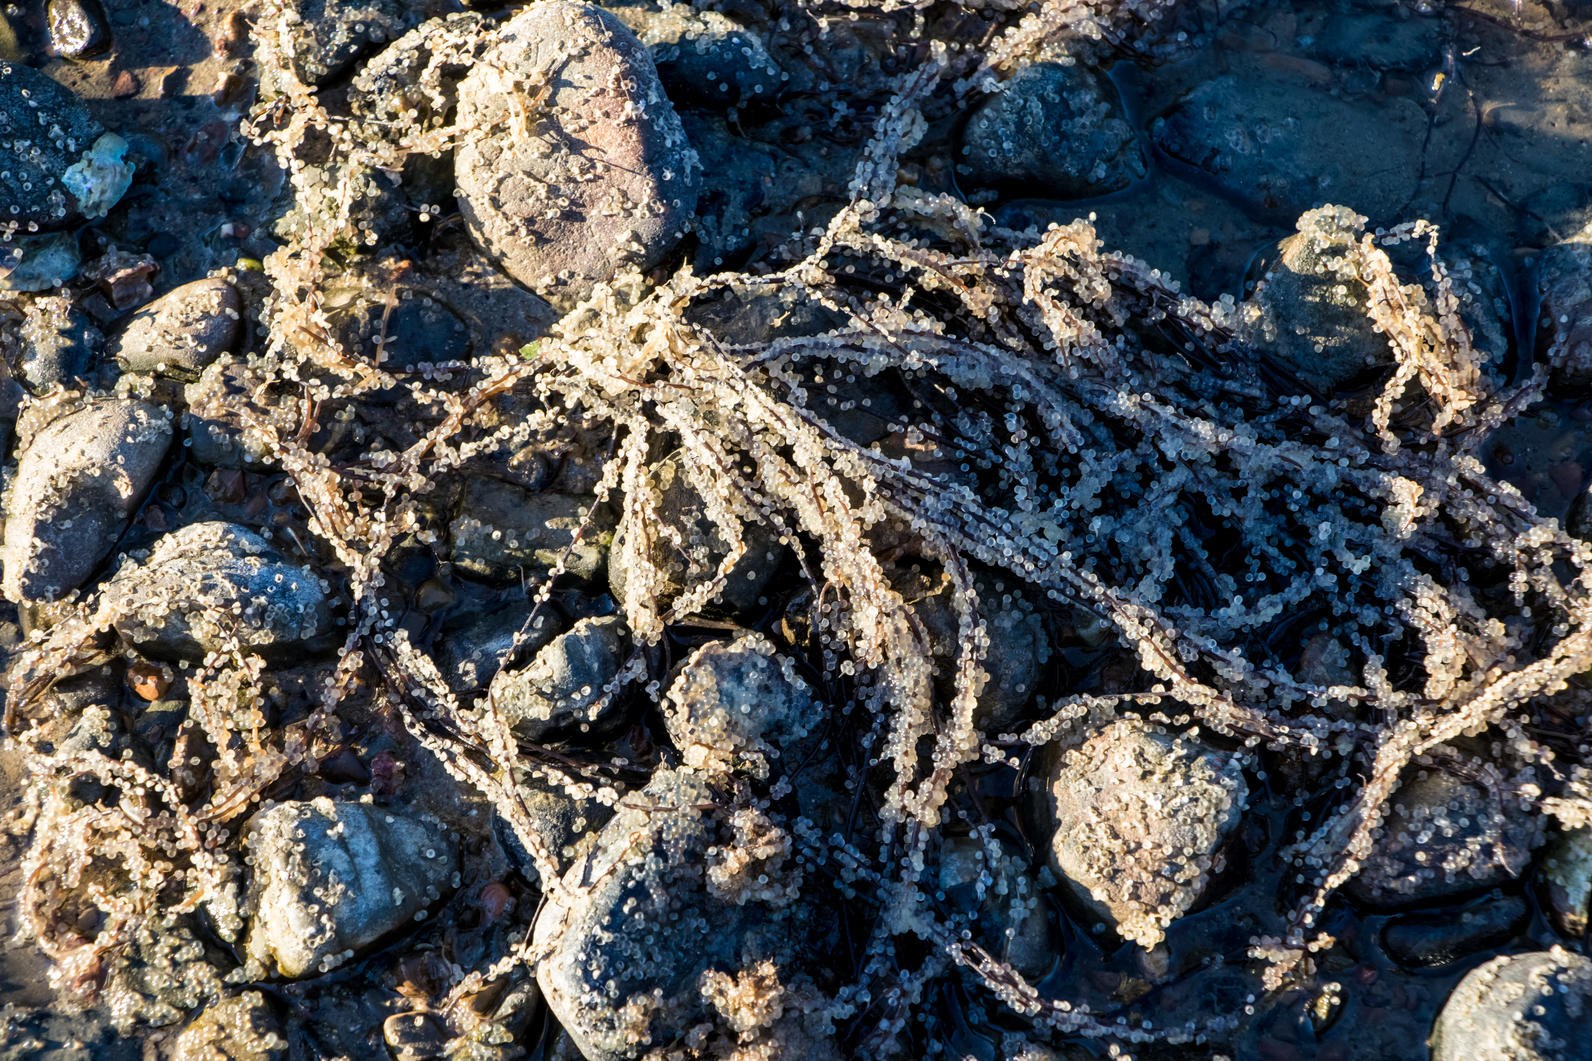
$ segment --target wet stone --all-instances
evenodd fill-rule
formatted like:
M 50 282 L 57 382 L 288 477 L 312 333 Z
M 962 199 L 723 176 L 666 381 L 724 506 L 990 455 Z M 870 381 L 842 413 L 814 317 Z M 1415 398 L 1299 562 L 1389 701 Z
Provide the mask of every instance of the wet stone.
M 569 308 L 623 266 L 651 267 L 670 249 L 690 219 L 696 204 L 699 164 L 645 48 L 618 20 L 597 7 L 563 2 L 532 5 L 501 26 L 494 47 L 460 85 L 460 124 L 496 131 L 466 139 L 456 153 L 458 201 L 472 238 L 511 276 L 560 308 Z
M 687 765 L 705 771 L 735 770 L 762 778 L 768 778 L 776 763 L 798 760 L 806 737 L 821 728 L 822 714 L 805 682 L 797 675 L 793 662 L 776 654 L 772 644 L 759 634 L 749 634 L 733 642 L 711 644 L 696 651 L 685 663 L 666 694 L 663 711 L 668 733 Z
M 101 56 L 110 49 L 113 43 L 111 27 L 104 8 L 98 0 L 49 0 L 46 7 L 46 18 L 51 46 L 55 52 L 68 58 L 81 60 Z
M 779 1044 L 781 1055 L 822 1060 L 839 1056 L 827 1026 L 809 1026 L 796 1002 L 804 987 L 803 955 L 818 952 L 809 941 L 817 912 L 795 898 L 801 874 L 788 864 L 791 839 L 781 826 L 751 808 L 731 812 L 733 797 L 727 782 L 686 769 L 662 769 L 645 788 L 631 794 L 601 833 L 595 849 L 565 873 L 565 894 L 551 897 L 536 919 L 532 943 L 548 957 L 537 966 L 537 980 L 550 1009 L 587 1061 L 639 1060 L 652 1047 L 675 1042 L 687 1033 L 745 1044 Z
M 958 175 L 966 185 L 1055 198 L 1083 198 L 1119 190 L 1147 173 L 1147 158 L 1135 127 L 1128 121 L 1118 91 L 1105 75 L 1089 67 L 1042 61 L 1023 68 L 980 105 L 967 122 L 958 156 Z
M 324 797 L 309 801 L 274 804 L 254 814 L 242 833 L 254 867 L 247 898 L 251 921 L 246 946 L 247 956 L 282 976 L 295 977 L 318 974 L 337 967 L 390 933 L 412 925 L 452 890 L 458 858 L 449 831 L 437 820 L 359 802 L 336 802 Z
M 235 643 L 244 651 L 280 657 L 329 643 L 334 631 L 328 589 L 313 571 L 285 560 L 263 538 L 247 528 L 216 521 L 189 524 L 160 538 L 144 560 L 127 563 L 112 579 L 106 589 L 124 603 L 115 629 L 125 640 L 151 655 L 196 659 Z
M 1380 13 L 1341 12 L 1328 19 L 1312 45 L 1312 51 L 1325 61 L 1346 66 L 1365 66 L 1375 70 L 1411 72 L 1423 72 L 1441 63 L 1444 26 L 1439 18 L 1401 17 Z
M 1393 796 L 1383 826 L 1383 833 L 1358 874 L 1347 883 L 1344 892 L 1356 900 L 1378 908 L 1430 901 L 1493 887 L 1510 880 L 1525 868 L 1532 848 L 1540 841 L 1541 826 L 1532 812 L 1506 805 L 1501 807 L 1485 790 L 1438 769 L 1418 770 Z
M 59 227 L 75 221 L 79 215 L 77 198 L 61 179 L 91 149 L 104 130 L 69 91 L 36 69 L 17 63 L 0 61 L 0 169 L 9 175 L 0 182 L 0 234 L 31 231 L 30 226 Z
M 1111 723 L 1079 747 L 1062 755 L 1046 781 L 1045 795 L 1050 817 L 1049 853 L 1052 866 L 1068 880 L 1079 899 L 1097 915 L 1111 922 L 1122 936 L 1149 950 L 1161 941 L 1168 925 L 1198 903 L 1210 877 L 1224 866 L 1221 848 L 1239 821 L 1248 793 L 1239 759 L 1185 738 L 1164 733 L 1135 718 Z
M 634 590 L 646 594 L 660 611 L 672 604 L 681 594 L 710 580 L 728 551 L 728 541 L 707 514 L 705 502 L 689 480 L 678 451 L 649 469 L 648 483 L 657 493 L 657 530 L 651 531 L 646 555 L 659 577 L 659 584 Z M 733 566 L 718 596 L 719 603 L 733 611 L 748 612 L 759 608 L 763 592 L 784 555 L 784 548 L 766 527 L 751 524 L 742 531 L 746 551 Z M 625 539 L 633 532 L 628 515 L 621 517 L 614 535 L 608 570 L 610 591 L 627 612 L 640 603 L 631 601 L 631 568 Z
M 171 1054 L 172 1061 L 277 1061 L 288 1056 L 288 1043 L 282 1032 L 280 1023 L 261 992 L 251 991 L 214 1003 L 208 1007 L 175 1038 Z
M 1420 151 L 1427 127 L 1427 116 L 1413 100 L 1400 97 L 1379 106 L 1337 98 L 1314 86 L 1251 72 L 1227 75 L 1202 83 L 1151 125 L 1151 136 L 1173 160 L 1200 169 L 1228 194 L 1258 210 L 1286 220 L 1325 203 L 1341 203 L 1384 225 L 1406 220 L 1401 213 L 1414 192 L 1421 169 Z
M 69 233 L 52 233 L 38 236 L 19 236 L 8 239 L 0 238 L 0 291 L 39 292 L 58 287 L 77 277 L 83 263 L 76 236 Z
M 600 729 L 613 722 L 617 700 L 610 687 L 617 676 L 628 647 L 622 620 L 612 617 L 586 618 L 542 648 L 524 669 L 502 671 L 492 683 L 487 695 L 518 736 L 531 741 L 575 730 Z
M 499 583 L 518 581 L 529 571 L 546 569 L 564 560 L 566 571 L 582 579 L 596 578 L 606 561 L 611 531 L 604 508 L 599 507 L 576 544 L 575 537 L 595 499 L 589 496 L 554 493 L 536 493 L 496 480 L 477 478 L 468 483 L 459 511 L 449 525 L 453 543 L 452 560 L 458 568 L 475 576 Z
M 1530 909 L 1525 900 L 1515 896 L 1497 896 L 1456 913 L 1404 915 L 1388 925 L 1383 934 L 1383 944 L 1390 957 L 1406 967 L 1423 968 L 1442 966 L 1505 944 L 1530 918 Z
M 40 394 L 57 386 L 77 387 L 89 377 L 99 359 L 104 343 L 103 334 L 91 318 L 68 299 L 59 297 L 41 297 L 31 302 L 21 329 L 20 376 L 30 391 Z
M 283 51 L 295 76 L 311 87 L 325 85 L 347 72 L 357 59 L 372 54 L 387 42 L 398 38 L 421 21 L 417 12 L 398 0 L 308 0 L 288 8 L 288 20 L 284 29 L 279 30 L 278 46 Z
M 1592 1061 L 1592 1038 L 1585 1033 L 1592 1014 L 1592 960 L 1559 947 L 1550 950 L 1498 957 L 1474 969 L 1455 987 L 1438 1016 L 1431 1037 L 1432 1061 L 1477 1061 L 1494 1058 L 1515 1061 Z
M 1541 299 L 1536 334 L 1538 357 L 1549 365 L 1559 382 L 1583 391 L 1592 385 L 1592 223 L 1570 238 L 1545 249 L 1537 258 L 1537 291 Z
M 424 364 L 464 361 L 472 355 L 470 331 L 457 314 L 421 289 L 405 286 L 394 289 L 390 303 L 379 298 L 361 298 L 331 313 L 334 334 L 347 351 L 363 360 L 389 368 L 412 369 Z
M 1542 856 L 1540 875 L 1544 905 L 1551 921 L 1559 931 L 1572 940 L 1579 939 L 1587 934 L 1592 913 L 1592 828 L 1567 829 L 1551 838 Z
M 985 841 L 972 836 L 956 836 L 943 839 L 936 883 L 950 908 L 971 918 L 976 940 L 998 960 L 1005 961 L 1032 983 L 1041 979 L 1060 956 L 1060 942 L 1053 934 L 1038 883 L 1024 861 L 994 836 Z
M 79 586 L 106 556 L 153 479 L 172 441 L 171 422 L 159 408 L 139 401 L 105 400 L 89 403 L 64 414 L 37 433 L 19 459 L 17 471 L 7 491 L 3 559 L 5 596 L 11 600 L 55 600 Z
M 711 108 L 725 108 L 751 100 L 771 100 L 787 80 L 756 34 L 715 10 L 692 11 L 689 6 L 676 4 L 656 12 L 639 8 L 624 9 L 615 13 L 626 19 L 630 27 L 649 49 L 661 80 L 671 100 Z
M 1386 338 L 1377 331 L 1368 316 L 1369 288 L 1356 276 L 1354 264 L 1347 255 L 1364 230 L 1365 218 L 1343 207 L 1327 206 L 1301 216 L 1296 234 L 1280 242 L 1276 261 L 1268 268 L 1251 296 L 1240 307 L 1239 338 L 1253 349 L 1269 357 L 1314 390 L 1329 395 L 1379 367 L 1393 363 Z
M 196 380 L 203 369 L 236 344 L 241 331 L 241 302 L 235 287 L 220 278 L 206 278 L 176 288 L 138 310 L 109 342 L 108 351 L 125 371 L 170 376 L 187 381 Z
M 451 622 L 444 626 L 438 649 L 440 670 L 456 692 L 464 693 L 488 688 L 503 661 L 512 666 L 516 655 L 533 655 L 562 631 L 562 621 L 551 608 L 539 608 L 533 617 L 529 614 L 531 605 L 521 596 L 517 601 L 483 605 L 480 611 L 471 610 L 463 621 Z

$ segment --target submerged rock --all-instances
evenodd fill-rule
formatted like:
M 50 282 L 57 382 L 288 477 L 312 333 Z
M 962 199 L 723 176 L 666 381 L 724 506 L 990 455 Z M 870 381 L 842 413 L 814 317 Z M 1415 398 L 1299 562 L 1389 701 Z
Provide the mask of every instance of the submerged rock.
M 29 227 L 54 228 L 71 224 L 89 211 L 81 210 L 78 195 L 66 180 L 68 174 L 91 155 L 104 130 L 72 93 L 40 71 L 20 63 L 0 61 L 0 170 L 8 174 L 0 183 L 0 235 L 33 230 Z
M 243 836 L 254 872 L 247 897 L 251 920 L 246 946 L 248 957 L 289 978 L 333 970 L 387 934 L 416 921 L 455 886 L 456 853 L 450 833 L 440 822 L 358 802 L 335 802 L 324 797 L 309 801 L 274 804 L 256 813 L 245 826 Z
M 1559 381 L 1580 389 L 1592 386 L 1592 223 L 1570 238 L 1548 248 L 1538 256 L 1537 290 L 1541 300 L 1536 331 L 1537 356 L 1548 364 Z
M 776 760 L 797 750 L 797 745 L 822 725 L 822 713 L 790 660 L 777 656 L 772 645 L 761 635 L 751 634 L 729 643 L 714 643 L 697 650 L 685 663 L 664 697 L 663 712 L 669 735 L 689 766 L 708 771 L 734 770 L 767 779 Z
M 693 10 L 689 5 L 671 4 L 656 12 L 640 6 L 615 10 L 650 50 L 660 78 L 671 99 L 707 107 L 729 107 L 747 101 L 772 99 L 788 78 L 768 54 L 760 37 L 715 10 Z
M 1592 960 L 1556 946 L 1551 950 L 1495 958 L 1471 971 L 1454 989 L 1439 1014 L 1431 1038 L 1432 1061 L 1592 1061 L 1592 1038 L 1585 1033 L 1592 1016 Z
M 29 308 L 20 332 L 21 346 L 19 367 L 21 378 L 33 393 L 40 394 L 58 385 L 76 386 L 89 377 L 99 358 L 104 341 L 103 335 L 91 318 L 73 305 L 69 299 L 48 296 L 35 299 Z
M 107 590 L 125 605 L 115 625 L 119 635 L 142 650 L 155 655 L 198 658 L 236 643 L 242 651 L 280 656 L 327 640 L 333 629 L 329 590 L 313 571 L 287 561 L 258 534 L 237 525 L 212 521 L 188 525 L 161 537 L 144 561 L 128 564 L 109 582 Z
M 1221 846 L 1238 823 L 1248 795 L 1240 761 L 1236 757 L 1154 729 L 1139 719 L 1123 719 L 1106 726 L 1081 746 L 1063 755 L 1047 780 L 1045 794 L 1050 815 L 1049 853 L 1052 866 L 1068 879 L 1079 898 L 1099 916 L 1112 922 L 1123 937 L 1149 949 L 1160 943 L 1170 923 L 1190 910 L 1199 900 L 1211 875 L 1223 868 Z
M 455 565 L 467 573 L 497 583 L 519 581 L 530 571 L 549 568 L 562 561 L 567 572 L 585 580 L 595 578 L 602 570 L 607 558 L 611 527 L 605 507 L 599 506 L 588 521 L 584 518 L 594 505 L 595 497 L 558 493 L 536 493 L 498 480 L 475 478 L 468 483 L 457 514 L 449 526 L 452 539 L 452 558 Z M 585 523 L 579 542 L 574 539 Z
M 1056 198 L 1080 198 L 1115 192 L 1147 174 L 1147 158 L 1135 127 L 1129 122 L 1115 86 L 1101 72 L 1077 64 L 1038 62 L 1020 69 L 972 114 L 963 133 L 958 171 L 965 184 Z
M 624 265 L 651 266 L 674 244 L 696 207 L 699 164 L 644 46 L 616 18 L 594 6 L 559 1 L 529 6 L 499 28 L 494 46 L 459 86 L 459 122 L 483 131 L 464 140 L 456 154 L 458 201 L 472 237 L 509 275 L 561 308 L 569 308 Z
M 1557 929 L 1571 939 L 1579 939 L 1587 934 L 1592 913 L 1592 828 L 1583 827 L 1564 831 L 1551 838 L 1542 858 L 1540 876 L 1547 913 Z
M 1541 824 L 1511 808 L 1498 806 L 1487 791 L 1441 770 L 1421 771 L 1401 787 L 1390 802 L 1381 838 L 1344 890 L 1350 897 L 1376 907 L 1428 901 L 1493 887 L 1513 878 L 1526 866 L 1531 848 L 1540 840 Z
M 148 488 L 171 443 L 174 429 L 160 408 L 140 401 L 98 400 L 69 411 L 38 432 L 20 458 L 7 494 L 3 558 L 5 596 L 12 601 L 56 600 L 81 584 L 105 558 Z

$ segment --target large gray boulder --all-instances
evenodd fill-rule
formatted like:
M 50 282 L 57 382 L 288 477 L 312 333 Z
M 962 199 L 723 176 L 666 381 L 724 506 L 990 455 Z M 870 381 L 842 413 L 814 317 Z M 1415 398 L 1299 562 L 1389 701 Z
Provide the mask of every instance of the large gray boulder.
M 1474 969 L 1455 987 L 1437 1018 L 1431 1038 L 1431 1061 L 1592 1061 L 1592 960 L 1559 947 L 1550 950 L 1498 957 Z

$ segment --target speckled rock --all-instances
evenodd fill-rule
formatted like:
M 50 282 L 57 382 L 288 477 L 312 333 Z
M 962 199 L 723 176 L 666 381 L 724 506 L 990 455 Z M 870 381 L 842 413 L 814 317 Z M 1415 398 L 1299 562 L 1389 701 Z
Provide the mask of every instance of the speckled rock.
M 288 1041 L 282 1033 L 280 1024 L 261 992 L 251 991 L 216 1002 L 208 1007 L 176 1037 L 172 1045 L 171 1061 L 277 1061 L 288 1056 Z
M 111 339 L 107 350 L 127 372 L 165 375 L 188 381 L 196 380 L 204 368 L 235 346 L 241 331 L 241 303 L 236 289 L 223 279 L 213 277 L 195 281 L 173 289 L 137 311 Z
M 500 27 L 495 46 L 460 85 L 459 122 L 493 132 L 466 138 L 456 153 L 458 200 L 471 235 L 511 276 L 557 306 L 568 308 L 627 263 L 648 267 L 669 250 L 692 215 L 696 202 L 699 164 L 644 47 L 619 21 L 597 7 L 559 1 L 529 6 Z
M 793 662 L 776 655 L 773 646 L 760 634 L 750 634 L 728 643 L 714 643 L 698 649 L 685 663 L 667 692 L 662 709 L 669 735 L 688 765 L 708 772 L 732 769 L 766 779 L 777 761 L 796 752 L 801 741 L 821 726 L 822 714 L 805 682 L 797 676 Z
M 35 292 L 45 291 L 60 286 L 77 277 L 83 264 L 76 235 L 71 233 L 49 233 L 36 236 L 6 237 L 0 229 L 0 291 Z
M 1414 913 L 1395 918 L 1384 930 L 1382 943 L 1389 956 L 1407 968 L 1424 968 L 1445 965 L 1505 944 L 1530 919 L 1531 911 L 1525 900 L 1517 896 L 1493 895 L 1458 912 Z
M 588 1061 L 627 1061 L 690 1033 L 700 1042 L 778 1043 L 783 1055 L 821 1061 L 840 1056 L 827 1028 L 802 1005 L 813 993 L 802 967 L 803 956 L 811 954 L 816 912 L 796 899 L 802 876 L 789 857 L 791 838 L 782 826 L 752 808 L 730 811 L 734 799 L 726 783 L 684 768 L 660 771 L 645 788 L 628 796 L 618 814 L 602 831 L 595 849 L 565 874 L 566 894 L 551 896 L 536 920 L 532 942 L 548 956 L 537 968 L 537 979 L 550 1009 Z
M 984 841 L 972 836 L 946 836 L 942 841 L 936 884 L 948 907 L 969 918 L 978 942 L 999 960 L 1007 962 L 1031 982 L 1038 982 L 1060 957 L 1060 941 L 1053 932 L 1040 889 L 1027 864 L 996 837 Z
M 103 349 L 104 337 L 94 321 L 65 298 L 47 296 L 33 300 L 20 330 L 20 351 L 19 366 L 21 379 L 33 393 L 40 394 L 58 385 L 77 386 L 89 376 Z
M 769 55 L 760 37 L 716 10 L 695 10 L 684 4 L 670 4 L 658 11 L 642 6 L 616 9 L 614 14 L 625 21 L 649 49 L 670 99 L 707 107 L 728 107 L 750 100 L 771 100 L 788 78 Z
M 516 662 L 515 655 L 526 656 L 536 653 L 563 630 L 566 624 L 551 608 L 543 607 L 530 619 L 531 605 L 521 596 L 483 605 L 480 611 L 470 611 L 444 625 L 438 646 L 438 665 L 456 692 L 466 693 L 487 688 L 498 671 L 501 659 L 511 666 Z
M 80 60 L 92 58 L 103 54 L 111 48 L 113 39 L 110 23 L 106 12 L 99 0 L 48 0 L 46 7 L 46 18 L 52 50 L 68 58 Z
M 707 514 L 705 503 L 687 477 L 679 451 L 649 468 L 648 483 L 657 492 L 659 528 L 652 529 L 648 558 L 662 579 L 662 584 L 651 588 L 655 605 L 661 610 L 672 604 L 687 588 L 696 587 L 713 577 L 728 549 L 725 539 Z M 758 609 L 764 590 L 784 555 L 784 549 L 770 531 L 758 524 L 744 530 L 745 552 L 732 568 L 718 596 L 720 605 L 736 612 Z M 625 543 L 632 531 L 629 518 L 622 516 L 614 533 L 608 568 L 609 586 L 616 600 L 628 607 L 632 578 Z
M 1268 268 L 1253 293 L 1240 307 L 1239 337 L 1245 344 L 1273 359 L 1309 387 L 1329 396 L 1378 367 L 1392 364 L 1393 355 L 1368 316 L 1369 289 L 1356 275 L 1346 253 L 1363 233 L 1365 218 L 1343 207 L 1329 206 L 1308 212 L 1299 219 L 1297 233 L 1280 242 L 1276 261 Z
M 1592 923 L 1592 828 L 1583 828 L 1562 831 L 1550 839 L 1542 856 L 1540 876 L 1545 909 L 1556 927 L 1572 940 L 1585 936 Z
M 1438 1016 L 1431 1037 L 1432 1061 L 1592 1061 L 1592 1037 L 1586 1034 L 1592 1018 L 1592 960 L 1559 947 L 1550 950 L 1498 957 L 1474 969 L 1456 986 Z
M 54 228 L 68 225 L 82 216 L 103 216 L 110 204 L 100 205 L 109 192 L 91 181 L 96 158 L 103 157 L 107 144 L 95 149 L 105 131 L 69 91 L 37 69 L 18 63 L 0 61 L 0 170 L 8 174 L 0 183 L 0 236 L 32 230 L 28 227 Z M 123 182 L 112 203 L 127 186 Z M 130 180 L 132 168 L 128 165 L 125 176 Z
M 595 498 L 561 493 L 535 493 L 505 482 L 476 477 L 468 483 L 456 517 L 450 522 L 453 561 L 461 570 L 496 583 L 517 582 L 529 571 L 548 568 L 562 560 L 568 572 L 583 579 L 595 578 L 604 568 L 612 533 L 611 518 L 604 507 L 599 506 L 577 544 L 574 538 Z
M 1541 299 L 1536 333 L 1537 357 L 1550 365 L 1556 378 L 1563 383 L 1582 390 L 1592 385 L 1592 223 L 1571 237 L 1544 250 L 1537 260 L 1537 290 Z
M 613 617 L 581 619 L 571 630 L 552 639 L 524 668 L 499 672 L 487 694 L 518 735 L 534 742 L 561 731 L 597 729 L 612 720 L 616 698 L 608 694 L 607 688 L 617 676 L 627 647 L 623 621 Z
M 125 603 L 125 614 L 115 622 L 118 634 L 148 654 L 198 659 L 235 641 L 245 651 L 279 656 L 328 642 L 333 632 L 329 590 L 311 570 L 286 561 L 263 538 L 247 528 L 216 521 L 193 523 L 161 537 L 144 560 L 127 563 L 106 586 Z
M 1437 899 L 1492 887 L 1511 879 L 1526 867 L 1531 849 L 1541 840 L 1542 828 L 1534 813 L 1507 804 L 1500 808 L 1485 790 L 1438 769 L 1420 769 L 1407 779 L 1390 802 L 1381 837 L 1358 874 L 1343 889 L 1354 899 L 1375 906 L 1394 906 Z
M 1056 198 L 1078 198 L 1104 194 L 1121 189 L 1147 173 L 1147 158 L 1135 127 L 1128 121 L 1117 88 L 1098 70 L 1055 62 L 1038 62 L 1020 69 L 971 115 L 964 130 L 958 158 L 958 174 L 964 184 Z
M 1125 937 L 1148 949 L 1160 942 L 1168 925 L 1195 906 L 1212 874 L 1223 868 L 1222 844 L 1238 823 L 1248 795 L 1239 759 L 1188 739 L 1164 733 L 1137 719 L 1125 719 L 1109 724 L 1078 747 L 1062 755 L 1046 779 L 1044 791 L 1051 830 L 1048 849 L 1051 865 L 1065 877 L 1081 901 Z
M 1256 69 L 1204 81 L 1151 125 L 1151 134 L 1159 147 L 1174 160 L 1199 169 L 1225 191 L 1255 209 L 1282 220 L 1327 203 L 1340 203 L 1371 217 L 1376 224 L 1390 224 L 1408 219 L 1399 215 L 1415 191 L 1421 168 L 1420 153 L 1427 126 L 1427 116 L 1412 97 L 1396 98 L 1374 106 L 1362 100 L 1346 100 L 1308 83 Z
M 384 43 L 396 39 L 421 21 L 419 7 L 396 0 L 309 0 L 286 9 L 286 21 L 269 20 L 263 28 L 273 36 L 275 45 L 286 58 L 295 76 L 311 87 L 324 85 L 345 73 L 357 59 L 375 53 Z
M 37 433 L 19 459 L 17 471 L 7 490 L 3 559 L 5 596 L 11 600 L 55 600 L 79 586 L 106 556 L 148 488 L 171 443 L 173 432 L 169 419 L 158 407 L 139 401 L 105 400 L 89 402 L 61 416 Z
M 423 919 L 423 914 L 456 886 L 457 855 L 449 832 L 440 822 L 358 802 L 336 802 L 324 797 L 309 801 L 273 804 L 254 814 L 242 832 L 254 869 L 246 901 L 251 920 L 246 945 L 247 956 L 282 976 L 293 977 L 316 974 L 335 968 L 386 935 Z

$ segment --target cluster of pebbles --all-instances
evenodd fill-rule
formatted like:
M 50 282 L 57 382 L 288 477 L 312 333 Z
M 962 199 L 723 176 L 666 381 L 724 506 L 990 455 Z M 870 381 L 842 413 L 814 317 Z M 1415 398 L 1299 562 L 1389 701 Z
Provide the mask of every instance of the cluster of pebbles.
M 526 777 L 523 803 L 565 876 L 545 882 L 486 805 L 459 791 L 373 699 L 237 823 L 238 908 L 205 929 L 213 994 L 125 990 L 122 1018 L 183 1060 L 357 1055 L 378 1038 L 395 1057 L 587 1057 L 848 1057 L 826 985 L 852 940 L 810 839 L 844 830 L 857 801 L 826 737 L 832 704 L 795 651 L 794 558 L 775 536 L 751 540 L 710 614 L 670 641 L 653 715 L 615 692 L 638 646 L 622 620 L 628 593 L 677 597 L 727 554 L 674 456 L 660 453 L 651 473 L 666 516 L 645 583 L 619 561 L 631 527 L 594 501 L 603 442 L 576 439 L 558 453 L 519 454 L 438 491 L 438 539 L 411 541 L 392 563 L 392 606 L 465 701 L 492 705 L 518 739 L 560 757 L 628 757 L 620 803 Z M 340 566 L 321 551 L 284 469 L 261 462 L 219 410 L 245 375 L 264 296 L 259 272 L 223 267 L 142 300 L 138 257 L 91 246 L 82 227 L 112 215 L 134 184 L 137 154 L 44 70 L 0 59 L 0 201 L 5 473 L 0 579 L 14 648 L 88 599 L 115 603 L 116 619 L 95 668 L 50 692 L 28 743 L 150 763 L 196 797 L 208 790 L 185 685 L 229 653 L 265 661 L 268 698 L 257 724 L 288 731 L 308 717 L 349 623 Z M 370 121 L 438 105 L 406 90 L 442 68 L 452 121 L 498 131 L 460 142 L 444 175 L 416 171 L 370 202 L 372 231 L 391 235 L 427 208 L 451 217 L 452 241 L 393 287 L 328 307 L 351 348 L 402 369 L 457 362 L 533 336 L 600 285 L 691 254 L 698 269 L 753 256 L 766 234 L 842 197 L 856 141 L 738 139 L 741 123 L 793 136 L 780 108 L 843 92 L 775 43 L 805 11 L 770 18 L 758 4 L 593 6 L 561 0 L 432 18 L 397 0 L 324 0 L 259 25 L 301 83 L 346 94 Z M 1026 64 L 912 161 L 914 180 L 958 186 L 1011 226 L 1096 212 L 1108 236 L 1134 211 L 1181 236 L 1168 271 L 1191 274 L 1224 228 L 1265 248 L 1238 310 L 1245 339 L 1319 394 L 1343 392 L 1386 367 L 1386 342 L 1367 321 L 1368 290 L 1342 263 L 1358 234 L 1434 202 L 1419 144 L 1448 119 L 1425 76 L 1445 63 L 1439 19 L 1343 4 L 1313 33 L 1286 4 L 1224 30 L 1238 49 L 1285 23 L 1307 56 L 1280 48 L 1265 69 L 1212 72 L 1185 56 L 1164 75 L 1176 97 L 1147 117 L 1131 107 L 1164 93 L 1070 57 Z M 1277 885 L 1260 867 L 1288 787 L 1255 756 L 1158 716 L 1096 718 L 1016 778 L 988 785 L 989 821 L 949 829 L 936 845 L 935 896 L 984 948 L 1035 981 L 1124 1004 L 1161 987 L 1174 1020 L 1223 1017 L 1177 987 L 1223 962 L 1224 928 Z M 1374 854 L 1349 885 L 1356 957 L 1298 997 L 1255 1001 L 1236 1035 L 1268 1056 L 1419 1057 L 1445 1061 L 1586 1058 L 1592 967 L 1584 952 L 1592 894 L 1592 832 L 1550 827 L 1528 807 L 1497 807 L 1487 786 L 1435 759 L 1404 779 Z M 1524 456 L 1506 475 L 1580 534 L 1592 529 L 1583 392 L 1592 374 L 1592 212 L 1555 194 L 1547 160 L 1541 180 L 1512 171 L 1509 190 L 1546 229 L 1528 266 L 1482 245 L 1452 252 L 1485 353 L 1553 366 L 1555 459 Z M 1099 626 L 980 572 L 992 632 L 976 717 L 990 735 L 1026 726 L 1059 680 L 1122 665 Z M 1375 978 L 1448 992 L 1413 1042 L 1348 1048 L 1331 1028 Z M 536 981 L 468 1000 L 472 1019 L 399 1001 L 437 995 L 466 959 L 486 962 L 515 932 L 533 938 Z M 897 571 L 938 658 L 954 656 L 955 618 L 938 572 Z M 945 1051 L 1031 1059 L 1097 1056 L 1068 1044 L 1004 1053 L 949 1000 Z M 1575 130 L 1592 120 L 1592 64 L 1552 51 L 1552 78 L 1588 77 L 1563 105 Z M 37 1018 L 6 1009 L 38 1051 L 7 1041 L 0 1056 L 70 1056 Z M 769 337 L 794 316 L 746 309 L 735 326 Z M 842 75 L 878 44 L 847 36 L 829 59 Z M 1362 85 L 1311 111 L 1300 94 L 1325 82 Z M 550 604 L 535 605 L 526 585 L 556 566 L 563 573 Z M 1383 96 L 1381 139 L 1353 135 Z M 1332 126 L 1350 130 L 1343 150 L 1322 147 Z M 1313 1039 L 1266 1016 L 1297 1013 Z M 1331 646 L 1314 653 L 1331 681 Z

